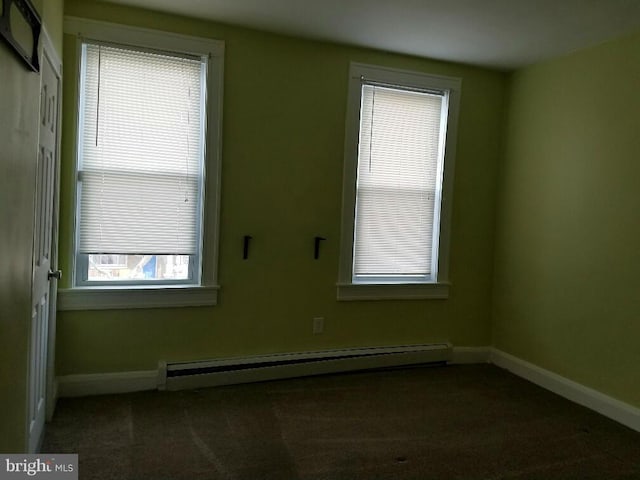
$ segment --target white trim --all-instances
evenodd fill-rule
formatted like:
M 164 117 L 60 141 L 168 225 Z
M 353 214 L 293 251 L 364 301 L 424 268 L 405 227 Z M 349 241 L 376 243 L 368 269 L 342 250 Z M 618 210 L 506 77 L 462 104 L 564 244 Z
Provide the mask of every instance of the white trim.
M 56 74 L 60 78 L 62 78 L 62 62 L 60 56 L 55 47 L 45 26 L 43 25 L 41 30 L 42 46 L 42 54 L 47 56 Z
M 249 364 L 257 365 L 242 369 L 222 368 L 221 371 L 189 374 L 182 376 L 169 376 L 165 379 L 160 378 L 158 385 L 169 390 L 187 389 L 254 382 L 361 370 L 442 362 L 451 360 L 451 345 L 447 343 L 442 344 L 360 348 L 310 352 L 303 352 L 222 359 L 198 362 L 166 363 L 166 372 L 215 367 L 230 367 Z M 285 363 L 273 365 L 259 365 L 261 363 L 284 362 L 297 360 L 308 360 L 303 363 Z
M 449 363 L 452 364 L 475 364 L 490 363 L 491 350 L 492 350 L 490 346 L 473 347 L 457 347 L 453 346 L 452 359 Z
M 368 65 L 352 62 L 349 71 L 349 83 L 345 126 L 346 124 L 344 153 L 340 255 L 338 279 L 338 300 L 369 300 L 415 298 L 419 299 L 438 298 L 447 298 L 448 294 L 451 209 L 453 197 L 453 186 L 457 137 L 457 129 L 462 82 L 460 78 L 431 75 L 418 72 Z M 376 288 L 369 290 L 358 288 L 361 292 L 357 294 L 353 290 L 345 288 L 353 283 L 353 250 L 356 191 L 361 90 L 361 81 L 363 77 L 371 81 L 422 89 L 434 89 L 448 92 L 449 105 L 445 149 L 444 171 L 442 177 L 442 195 L 441 200 L 438 245 L 434 246 L 434 251 L 438 251 L 437 280 L 435 291 L 426 293 L 426 287 L 423 292 L 414 291 L 407 296 L 395 294 L 399 289 L 392 288 L 388 289 Z
M 219 286 L 177 287 L 173 286 L 161 288 L 136 288 L 132 287 L 122 288 L 88 287 L 84 288 L 62 289 L 58 290 L 58 311 L 81 310 L 106 310 L 110 309 L 151 308 L 181 307 L 213 305 L 217 305 Z
M 393 300 L 400 299 L 405 300 L 436 299 L 444 299 L 448 298 L 449 292 L 449 283 L 407 284 L 353 284 L 347 283 L 337 285 L 337 300 L 342 301 L 379 300 Z
M 59 397 L 73 397 L 95 395 L 123 393 L 140 391 L 153 390 L 157 388 L 158 371 L 154 370 L 147 371 L 134 371 L 96 374 L 83 374 L 62 376 L 58 377 L 59 393 Z
M 496 365 L 507 370 L 563 397 L 597 412 L 622 424 L 640 433 L 640 409 L 552 372 L 497 349 L 493 348 L 491 352 L 491 362 Z
M 204 214 L 202 220 L 202 241 L 201 260 L 202 264 L 201 279 L 201 284 L 207 286 L 213 286 L 218 284 L 218 270 L 220 219 L 221 179 L 223 124 L 224 70 L 224 42 L 215 42 L 222 45 L 217 55 L 210 58 L 207 77 L 207 123 L 205 161 L 205 176 L 203 184 L 204 192 Z

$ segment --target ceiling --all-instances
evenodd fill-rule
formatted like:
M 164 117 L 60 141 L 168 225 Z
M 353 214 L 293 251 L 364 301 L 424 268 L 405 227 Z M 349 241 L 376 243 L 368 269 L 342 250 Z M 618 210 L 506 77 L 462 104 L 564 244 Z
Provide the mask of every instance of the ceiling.
M 640 29 L 640 0 L 109 0 L 115 3 L 125 4 L 302 37 L 376 48 L 389 51 L 509 70 L 568 53 Z

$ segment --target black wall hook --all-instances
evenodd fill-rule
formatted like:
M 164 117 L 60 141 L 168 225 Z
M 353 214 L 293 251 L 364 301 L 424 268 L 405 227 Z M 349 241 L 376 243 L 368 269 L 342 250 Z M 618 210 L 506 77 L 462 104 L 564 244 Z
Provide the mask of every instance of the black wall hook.
M 250 240 L 254 237 L 247 235 L 246 234 L 243 238 L 243 260 L 246 260 L 248 257 Z
M 314 259 L 316 260 L 319 258 L 320 242 L 326 240 L 326 238 L 319 236 L 315 236 L 314 239 Z

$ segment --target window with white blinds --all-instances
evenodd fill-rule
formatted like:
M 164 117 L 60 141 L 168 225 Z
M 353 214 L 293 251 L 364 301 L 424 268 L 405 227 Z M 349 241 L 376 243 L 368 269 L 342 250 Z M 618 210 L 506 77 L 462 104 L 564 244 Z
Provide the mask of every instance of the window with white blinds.
M 202 240 L 205 111 L 207 58 L 166 53 L 99 43 L 82 43 L 78 153 L 78 193 L 77 252 L 81 281 L 198 281 L 189 265 L 197 266 Z M 125 258 L 121 270 L 101 267 L 100 260 L 106 254 Z
M 393 87 L 372 85 L 364 83 L 362 87 L 358 160 L 353 276 L 355 281 L 389 280 L 408 281 L 427 281 L 436 268 L 433 261 L 438 256 L 433 247 L 437 242 L 438 225 L 433 222 L 439 218 L 440 196 L 440 183 L 443 155 L 443 141 L 446 123 L 447 98 L 445 93 L 429 93 Z
M 451 206 L 452 180 L 461 80 L 457 79 L 353 63 L 350 70 L 345 142 L 345 164 L 343 194 L 343 216 L 338 296 L 342 300 L 401 298 L 444 298 L 448 293 L 448 252 Z
M 218 300 L 218 261 L 222 136 L 222 119 L 225 43 L 219 40 L 74 17 L 65 18 L 65 34 L 75 38 L 78 46 L 71 59 L 77 70 L 71 78 L 77 82 L 71 92 L 76 101 L 74 218 L 69 220 L 68 228 L 74 232 L 72 255 L 67 265 L 72 272 L 69 289 L 59 289 L 59 308 L 73 310 L 174 307 L 216 305 Z

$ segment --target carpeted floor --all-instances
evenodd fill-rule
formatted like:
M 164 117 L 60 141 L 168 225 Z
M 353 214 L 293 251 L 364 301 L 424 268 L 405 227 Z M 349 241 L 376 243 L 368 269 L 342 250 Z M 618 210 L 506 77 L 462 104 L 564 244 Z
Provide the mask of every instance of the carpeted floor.
M 81 479 L 153 480 L 210 479 L 238 480 L 511 479 L 640 479 L 640 434 L 559 397 L 492 365 L 466 366 L 428 367 L 325 376 L 178 392 L 150 392 L 60 400 L 53 423 L 48 425 L 43 448 L 44 453 L 79 453 Z

